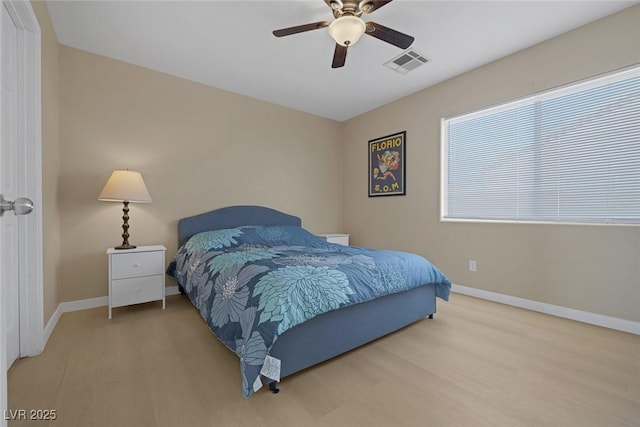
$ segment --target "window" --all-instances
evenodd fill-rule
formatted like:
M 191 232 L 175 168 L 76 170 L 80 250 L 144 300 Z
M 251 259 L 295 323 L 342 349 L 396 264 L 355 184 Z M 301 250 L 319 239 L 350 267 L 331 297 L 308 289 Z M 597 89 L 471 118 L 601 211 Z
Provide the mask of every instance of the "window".
M 527 98 L 442 121 L 443 164 L 442 171 L 442 219 L 517 221 L 579 222 L 596 223 L 640 223 L 640 67 L 631 69 L 536 95 Z

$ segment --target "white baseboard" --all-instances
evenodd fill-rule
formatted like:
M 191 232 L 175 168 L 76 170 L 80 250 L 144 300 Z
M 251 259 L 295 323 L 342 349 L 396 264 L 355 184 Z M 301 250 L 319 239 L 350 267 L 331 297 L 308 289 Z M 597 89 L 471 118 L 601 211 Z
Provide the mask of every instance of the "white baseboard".
M 453 284 L 451 290 L 456 293 L 462 294 L 530 310 L 565 318 L 630 333 L 640 335 L 640 322 L 632 321 L 579 310 L 526 299 L 465 286 Z
M 100 297 L 81 300 L 72 301 L 66 302 L 61 303 L 60 306 L 62 313 L 72 312 L 77 311 L 96 308 L 104 306 L 108 306 L 108 296 L 103 296 L 105 297 Z
M 178 286 L 170 286 L 165 288 L 165 295 L 168 296 L 180 294 Z
M 640 335 L 640 322 L 627 320 L 545 303 L 460 285 L 453 284 L 451 290 L 454 292 L 517 307 L 578 321 L 634 334 Z M 50 318 L 44 330 L 44 347 L 63 313 L 95 308 L 108 305 L 108 297 L 101 297 L 61 303 Z M 166 288 L 165 295 L 169 296 L 179 294 L 178 286 L 171 286 Z
M 50 318 L 44 330 L 43 337 L 43 343 L 42 348 L 45 348 L 49 338 L 58 322 L 63 313 L 61 303 L 56 309 Z
M 108 306 L 108 296 L 100 297 L 66 302 L 60 303 L 49 320 L 44 330 L 44 338 L 43 349 L 48 341 L 59 320 L 64 313 L 90 309 L 104 306 Z M 165 296 L 177 295 L 179 292 L 178 286 L 170 286 L 165 288 Z

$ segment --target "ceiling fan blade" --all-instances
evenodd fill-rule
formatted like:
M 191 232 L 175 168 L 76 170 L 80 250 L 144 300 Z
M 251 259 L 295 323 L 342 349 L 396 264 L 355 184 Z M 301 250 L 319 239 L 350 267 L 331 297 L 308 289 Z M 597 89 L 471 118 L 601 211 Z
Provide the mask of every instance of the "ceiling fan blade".
M 407 48 L 412 44 L 415 39 L 413 37 L 373 22 L 366 22 L 366 34 L 374 37 L 391 44 L 403 49 Z
M 332 65 L 332 68 L 339 68 L 344 66 L 345 64 L 346 57 L 347 53 L 347 47 L 336 43 Z
M 281 37 L 299 33 L 323 28 L 328 27 L 330 23 L 326 21 L 322 21 L 298 26 L 290 27 L 273 31 L 273 35 L 277 37 Z
M 382 0 L 378 1 L 374 0 L 364 0 L 359 3 L 359 7 L 364 13 L 368 13 L 369 14 L 380 8 L 385 5 L 391 2 L 393 0 Z

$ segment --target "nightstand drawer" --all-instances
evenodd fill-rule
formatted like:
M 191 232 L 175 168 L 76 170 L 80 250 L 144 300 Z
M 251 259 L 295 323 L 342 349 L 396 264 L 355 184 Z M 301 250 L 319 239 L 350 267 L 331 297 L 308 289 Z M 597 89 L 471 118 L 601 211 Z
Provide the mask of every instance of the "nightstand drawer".
M 164 284 L 162 275 L 150 276 L 126 279 L 114 280 L 112 282 L 111 306 L 115 307 L 163 299 L 163 288 Z
M 112 279 L 119 279 L 146 276 L 164 274 L 163 268 L 164 262 L 164 251 L 155 251 L 153 252 L 143 252 L 133 253 L 113 254 L 111 264 L 111 274 Z

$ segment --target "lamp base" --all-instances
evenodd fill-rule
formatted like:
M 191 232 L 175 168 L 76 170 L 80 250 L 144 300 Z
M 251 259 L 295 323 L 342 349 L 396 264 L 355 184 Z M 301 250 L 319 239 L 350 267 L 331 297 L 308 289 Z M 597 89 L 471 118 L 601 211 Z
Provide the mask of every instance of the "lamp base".
M 135 249 L 136 247 L 135 245 L 131 245 L 127 244 L 125 245 L 121 245 L 114 248 L 114 249 L 119 250 Z
M 128 238 L 130 237 L 128 232 L 129 226 L 128 222 L 129 218 L 128 214 L 129 210 L 128 206 L 129 202 L 127 201 L 123 201 L 123 226 L 122 224 L 123 232 L 122 236 L 123 240 L 122 245 L 115 247 L 114 249 L 118 250 L 122 250 L 133 249 L 137 246 L 129 244 Z

